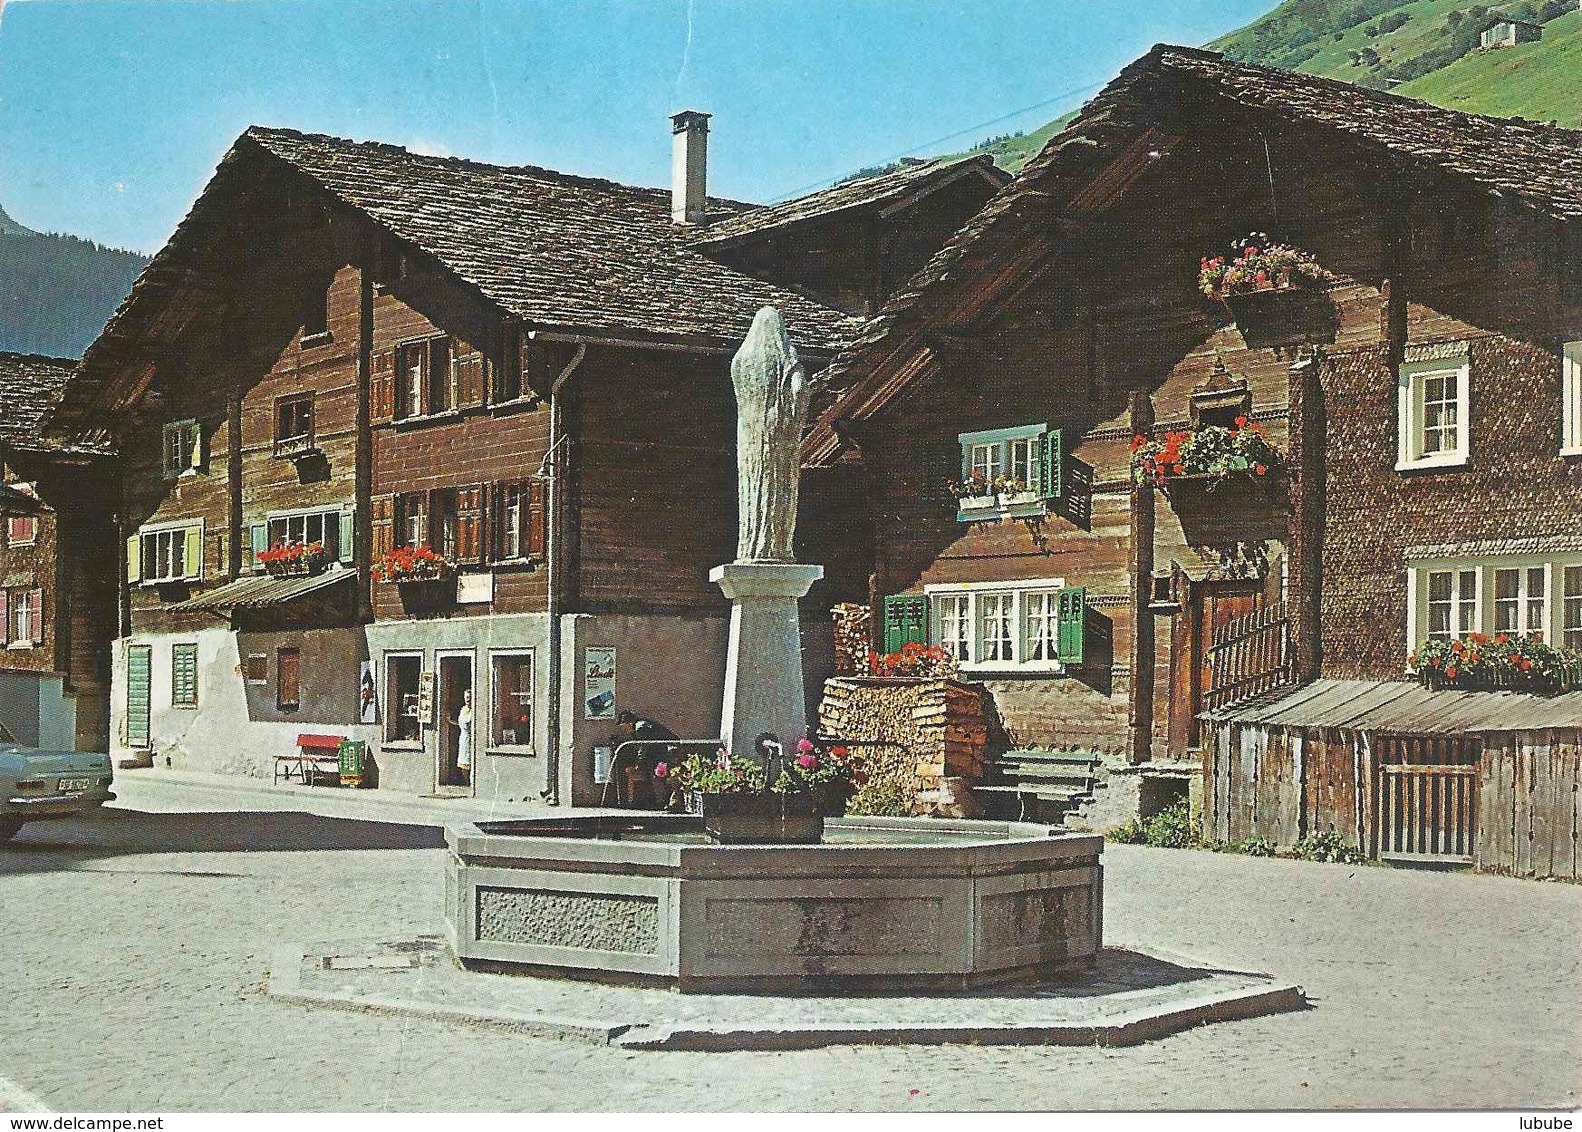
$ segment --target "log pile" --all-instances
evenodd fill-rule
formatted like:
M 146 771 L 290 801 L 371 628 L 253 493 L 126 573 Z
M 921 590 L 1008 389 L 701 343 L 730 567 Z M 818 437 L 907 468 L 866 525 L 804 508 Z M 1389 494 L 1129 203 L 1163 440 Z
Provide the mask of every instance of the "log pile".
M 851 603 L 840 603 L 832 608 L 835 663 L 836 676 L 859 676 L 869 674 L 870 635 L 872 615 L 869 607 Z
M 970 786 L 982 776 L 987 742 L 986 692 L 979 687 L 945 679 L 838 677 L 826 681 L 820 709 L 820 735 L 852 745 L 864 757 L 868 779 L 853 800 L 852 813 L 919 814 L 970 817 Z

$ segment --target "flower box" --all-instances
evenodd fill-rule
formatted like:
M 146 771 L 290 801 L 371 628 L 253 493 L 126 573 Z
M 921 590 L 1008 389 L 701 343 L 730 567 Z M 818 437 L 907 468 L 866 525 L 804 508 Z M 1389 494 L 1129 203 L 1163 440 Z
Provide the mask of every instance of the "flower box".
M 957 501 L 959 510 L 963 512 L 984 511 L 993 511 L 997 505 L 997 495 L 976 495 L 972 496 L 959 497 Z
M 1309 285 L 1289 285 L 1282 287 L 1270 287 L 1226 294 L 1222 298 L 1248 348 L 1279 348 L 1310 343 L 1334 342 L 1336 334 L 1336 316 L 1332 303 L 1324 289 Z
M 318 542 L 310 545 L 296 544 L 279 545 L 258 553 L 257 559 L 267 574 L 273 577 L 312 576 L 322 573 L 329 565 L 331 560 L 324 546 Z
M 452 607 L 456 604 L 457 592 L 457 582 L 454 574 L 448 574 L 440 577 L 424 578 L 394 579 L 394 583 L 397 587 L 403 608 L 408 613 L 429 613 Z
M 705 833 L 715 844 L 818 844 L 822 840 L 824 820 L 818 798 L 807 792 L 777 793 L 770 792 L 704 793 L 693 791 L 688 795 L 688 810 L 702 817 Z
M 1002 493 L 997 496 L 997 506 L 1002 509 L 1007 509 L 1019 506 L 1039 502 L 1040 496 L 1036 491 L 1026 490 L 1017 492 Z

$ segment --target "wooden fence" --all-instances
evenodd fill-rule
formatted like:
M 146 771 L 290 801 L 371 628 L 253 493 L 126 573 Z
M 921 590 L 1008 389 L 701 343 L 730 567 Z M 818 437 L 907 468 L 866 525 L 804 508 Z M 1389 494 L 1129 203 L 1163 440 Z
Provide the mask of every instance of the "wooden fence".
M 1521 876 L 1582 880 L 1579 840 L 1582 836 L 1582 731 L 1563 730 L 1526 732 L 1490 737 L 1479 772 L 1480 831 L 1476 851 L 1478 869 Z
M 1229 723 L 1213 727 L 1207 749 L 1204 831 L 1209 838 L 1230 841 L 1256 836 L 1278 845 L 1290 845 L 1311 832 L 1334 831 L 1373 858 L 1473 863 L 1480 870 L 1527 877 L 1582 878 L 1582 731 L 1543 731 L 1477 736 L 1385 736 L 1334 729 L 1291 729 Z
M 1295 676 L 1293 651 L 1291 647 L 1289 619 L 1285 602 L 1275 602 L 1230 620 L 1214 631 L 1209 651 L 1210 679 L 1204 693 L 1203 710 L 1211 711 L 1223 708 L 1293 682 Z

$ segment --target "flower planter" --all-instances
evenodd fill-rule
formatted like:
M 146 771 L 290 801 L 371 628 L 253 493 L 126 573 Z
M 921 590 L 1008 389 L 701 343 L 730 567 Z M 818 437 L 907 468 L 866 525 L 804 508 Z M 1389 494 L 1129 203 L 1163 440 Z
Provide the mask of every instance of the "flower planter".
M 997 498 L 998 507 L 1002 509 L 1010 508 L 1036 502 L 1041 498 L 1036 491 L 1028 491 L 1000 494 Z
M 403 607 L 409 613 L 431 613 L 456 605 L 457 584 L 455 574 L 435 578 L 397 579 L 393 582 L 397 587 Z
M 283 577 L 316 576 L 323 573 L 329 565 L 328 559 L 323 557 L 314 559 L 300 559 L 292 561 L 276 561 L 264 563 L 264 570 L 270 577 Z
M 961 512 L 992 511 L 997 507 L 996 495 L 982 495 L 980 496 L 968 496 L 958 498 L 958 507 Z
M 1220 546 L 1258 539 L 1280 539 L 1285 537 L 1285 509 L 1282 504 L 1280 486 L 1285 481 L 1281 469 L 1275 468 L 1260 477 L 1250 470 L 1176 475 L 1168 478 L 1161 488 L 1180 524 L 1187 543 L 1193 546 Z
M 1333 304 L 1324 290 L 1316 286 L 1290 285 L 1224 294 L 1222 298 L 1249 348 L 1276 348 L 1311 343 L 1332 343 L 1336 339 L 1337 320 Z
M 807 793 L 692 793 L 688 797 L 688 811 L 701 815 L 706 835 L 715 844 L 818 844 L 822 840 L 824 816 L 814 795 Z

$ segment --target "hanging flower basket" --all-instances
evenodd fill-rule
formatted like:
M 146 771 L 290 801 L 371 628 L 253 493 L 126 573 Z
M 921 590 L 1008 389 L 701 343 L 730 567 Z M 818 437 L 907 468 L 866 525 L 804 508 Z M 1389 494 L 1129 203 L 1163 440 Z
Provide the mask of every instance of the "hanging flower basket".
M 1254 232 L 1233 243 L 1230 254 L 1200 259 L 1199 288 L 1207 297 L 1224 301 L 1249 348 L 1276 348 L 1308 342 L 1333 341 L 1336 321 L 1333 306 L 1323 288 L 1334 279 L 1309 253 L 1287 245 L 1272 243 L 1266 234 Z

